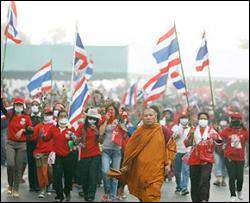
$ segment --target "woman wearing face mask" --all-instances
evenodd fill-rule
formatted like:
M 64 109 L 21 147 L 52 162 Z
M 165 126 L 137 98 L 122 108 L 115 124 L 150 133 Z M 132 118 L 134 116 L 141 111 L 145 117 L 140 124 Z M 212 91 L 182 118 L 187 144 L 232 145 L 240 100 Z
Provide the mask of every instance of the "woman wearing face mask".
M 183 195 L 185 195 L 189 194 L 188 188 L 189 172 L 189 165 L 186 164 L 182 159 L 182 158 L 185 154 L 190 152 L 191 147 L 186 147 L 183 142 L 187 137 L 189 133 L 191 128 L 188 126 L 189 122 L 188 117 L 186 113 L 182 113 L 180 116 L 178 125 L 173 126 L 172 130 L 174 133 L 173 137 L 176 141 L 177 145 L 177 153 L 175 159 L 175 163 L 174 170 L 175 172 L 176 186 L 177 184 L 175 193 Z
M 24 113 L 24 100 L 21 98 L 16 98 L 13 105 L 14 109 L 13 113 L 10 117 L 9 120 L 7 133 L 8 137 L 6 148 L 7 156 L 7 169 L 8 183 L 9 185 L 7 191 L 9 195 L 13 195 L 15 197 L 19 197 L 18 188 L 19 190 L 19 184 L 21 179 L 22 173 L 23 162 L 26 151 L 26 136 L 33 133 L 32 123 L 29 116 Z
M 66 201 L 70 201 L 71 197 L 70 192 L 72 189 L 72 185 L 73 167 L 72 163 L 74 162 L 74 158 L 69 141 L 72 141 L 75 132 L 74 128 L 70 127 L 69 124 L 67 112 L 65 110 L 61 110 L 58 114 L 58 121 L 56 126 L 52 126 L 48 131 L 46 136 L 44 136 L 44 141 L 48 141 L 52 139 L 53 141 L 53 148 L 51 153 L 54 152 L 55 154 L 55 160 L 53 166 L 53 184 L 56 191 L 56 195 L 55 200 L 58 201 L 64 201 L 64 193 L 66 197 Z M 64 187 L 63 189 L 62 180 L 64 175 Z
M 230 119 L 229 123 L 230 121 L 229 127 L 224 129 L 220 134 L 221 138 L 222 137 L 226 144 L 226 146 L 224 150 L 225 162 L 229 177 L 229 186 L 231 197 L 230 201 L 235 203 L 236 199 L 236 192 L 237 190 L 237 195 L 239 200 L 243 200 L 243 196 L 242 191 L 244 171 L 245 150 L 245 146 L 249 139 L 249 133 L 242 123 L 242 115 L 239 113 L 231 113 L 233 114 L 229 114 Z M 234 186 L 236 185 L 237 187 Z
M 37 141 L 37 144 L 35 150 L 33 151 L 33 155 L 36 161 L 36 168 L 38 177 L 38 181 L 41 192 L 38 196 L 40 198 L 44 198 L 46 194 L 46 190 L 52 181 L 52 167 L 48 165 L 48 156 L 51 151 L 52 151 L 53 145 L 53 140 L 51 139 L 52 140 L 46 142 L 44 141 L 44 137 L 46 137 L 48 132 L 51 127 L 55 125 L 54 121 L 53 120 L 53 112 L 51 108 L 47 106 L 44 110 L 44 117 L 43 122 L 36 125 L 34 129 L 34 133 L 31 139 Z
M 31 138 L 32 137 L 28 136 L 26 141 L 27 143 L 27 150 L 28 168 L 28 176 L 30 191 L 36 191 L 36 192 L 40 190 L 38 180 L 37 174 L 36 163 L 35 159 L 33 155 L 33 151 L 35 150 L 37 142 L 36 140 L 31 140 Z M 30 117 L 32 124 L 33 128 L 34 127 L 40 123 L 42 122 L 42 117 L 40 109 L 40 100 L 36 98 L 32 100 L 31 105 L 31 113 Z
M 96 109 L 89 109 L 86 115 L 85 124 L 80 124 L 77 130 L 76 134 L 81 144 L 80 160 L 79 165 L 79 170 L 81 173 L 81 183 L 83 192 L 78 193 L 80 196 L 84 196 L 85 201 L 94 201 L 97 185 L 97 175 L 99 168 L 100 154 L 101 156 L 99 145 L 99 127 L 98 123 L 101 116 Z
M 210 183 L 212 168 L 214 161 L 214 140 L 220 139 L 217 133 L 212 127 L 208 125 L 209 115 L 205 112 L 200 112 L 198 115 L 198 125 L 195 129 L 191 129 L 188 136 L 184 141 L 185 147 L 192 146 L 189 157 L 188 162 L 190 166 L 191 193 L 191 198 L 193 202 L 207 202 L 209 199 L 210 187 Z

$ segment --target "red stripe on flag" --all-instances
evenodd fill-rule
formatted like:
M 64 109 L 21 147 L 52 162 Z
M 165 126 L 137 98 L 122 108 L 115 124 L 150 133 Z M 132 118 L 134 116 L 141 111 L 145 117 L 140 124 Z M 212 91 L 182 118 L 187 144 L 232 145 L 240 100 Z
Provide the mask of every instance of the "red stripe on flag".
M 144 101 L 144 105 L 146 105 L 149 101 L 153 101 L 159 98 L 163 95 L 164 92 L 161 92 L 161 93 L 153 95 L 149 97 Z
M 44 92 L 48 92 L 51 91 L 52 87 L 53 86 L 49 86 L 45 87 L 42 87 L 42 91 Z
M 7 25 L 5 32 L 6 37 L 10 39 L 16 43 L 17 44 L 19 44 L 23 41 L 19 39 L 14 37 L 13 35 L 8 32 L 8 27 Z
M 181 59 L 178 58 L 174 59 L 168 63 L 168 66 L 161 69 L 161 73 L 167 73 L 171 67 L 173 67 L 180 64 L 180 60 Z
M 171 78 L 174 78 L 179 76 L 179 73 L 176 71 L 175 71 L 171 73 Z
M 39 71 L 41 71 L 51 66 L 52 64 L 52 62 L 50 60 L 49 62 L 42 66 Z
M 208 66 L 209 64 L 209 60 L 208 59 L 204 61 L 201 66 L 197 66 L 196 68 L 196 72 L 197 71 L 200 72 L 198 71 L 203 71 L 204 67 Z
M 157 44 L 158 44 L 165 40 L 175 33 L 175 27 L 172 28 L 164 35 L 158 40 Z
M 161 72 L 159 73 L 149 80 L 143 87 L 143 89 L 145 89 L 149 86 L 154 82 L 159 79 L 159 77 L 163 74 Z
M 86 68 L 88 64 L 88 61 L 86 56 L 76 51 L 75 50 L 75 54 L 76 58 L 80 58 L 78 59 L 82 60 L 82 63 L 80 67 L 79 66 L 79 70 Z

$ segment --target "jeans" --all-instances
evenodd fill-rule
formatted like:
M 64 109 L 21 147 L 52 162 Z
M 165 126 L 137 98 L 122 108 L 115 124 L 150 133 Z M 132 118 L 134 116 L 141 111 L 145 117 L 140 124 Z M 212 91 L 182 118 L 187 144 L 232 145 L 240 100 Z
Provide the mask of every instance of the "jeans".
M 215 152 L 214 154 L 215 162 L 215 176 L 218 177 L 223 176 L 221 177 L 226 177 L 227 173 L 226 169 L 225 162 L 224 154 L 222 153 L 220 154 Z
M 110 164 L 111 166 L 111 167 L 118 170 L 120 168 L 121 156 L 121 150 L 103 149 L 102 156 L 102 169 L 104 185 L 105 195 L 106 193 L 109 197 L 109 198 L 113 199 L 116 197 L 117 191 L 118 181 L 117 179 L 108 177 L 107 174 L 110 168 Z
M 26 151 L 26 143 L 24 142 L 17 142 L 9 140 L 7 142 L 6 149 L 7 157 L 6 155 L 7 166 L 7 170 L 8 182 L 9 186 L 14 187 L 14 191 L 18 191 L 19 187 L 19 184 L 22 177 L 23 161 Z
M 188 165 L 182 161 L 182 157 L 186 154 L 184 153 L 177 153 L 175 159 L 175 170 L 174 168 L 176 181 L 177 186 L 176 189 L 182 191 L 187 190 L 189 178 L 189 165 Z
M 227 169 L 229 177 L 229 187 L 231 195 L 232 196 L 236 196 L 236 192 L 235 194 L 236 188 L 237 190 L 238 191 L 242 191 L 243 182 L 244 172 L 244 161 L 236 161 L 230 160 L 227 158 L 226 157 L 225 162 Z M 237 188 L 235 187 L 237 186 Z M 235 185 L 236 183 L 236 186 Z

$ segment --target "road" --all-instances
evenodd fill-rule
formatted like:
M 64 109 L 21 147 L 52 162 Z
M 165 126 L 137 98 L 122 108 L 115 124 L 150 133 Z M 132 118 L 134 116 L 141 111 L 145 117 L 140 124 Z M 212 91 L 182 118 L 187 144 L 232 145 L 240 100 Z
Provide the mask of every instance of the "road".
M 38 199 L 38 193 L 33 192 L 29 192 L 28 182 L 27 177 L 27 169 L 25 172 L 24 178 L 26 181 L 25 183 L 20 185 L 20 198 L 15 199 L 15 198 L 7 196 L 5 191 L 7 186 L 7 176 L 6 167 L 1 166 L 1 202 L 50 202 L 54 201 L 55 194 L 50 195 L 43 199 Z M 162 195 L 161 202 L 191 202 L 190 195 L 184 196 L 179 195 L 174 193 L 175 189 L 175 184 L 174 179 L 170 182 L 165 182 L 162 188 Z M 230 196 L 228 185 L 227 187 L 218 187 L 212 184 L 214 181 L 214 175 L 212 175 L 211 185 L 210 192 L 210 202 L 229 202 Z M 244 177 L 244 183 L 243 188 L 244 200 L 240 202 L 249 202 L 249 168 L 245 168 Z M 84 202 L 84 199 L 78 195 L 76 187 L 75 189 L 74 187 L 71 195 L 72 197 L 71 202 Z M 127 194 L 127 198 L 121 202 L 138 202 L 138 199 L 133 196 L 129 194 L 127 188 L 124 190 Z M 100 202 L 101 197 L 103 194 L 103 187 L 98 188 L 95 201 Z

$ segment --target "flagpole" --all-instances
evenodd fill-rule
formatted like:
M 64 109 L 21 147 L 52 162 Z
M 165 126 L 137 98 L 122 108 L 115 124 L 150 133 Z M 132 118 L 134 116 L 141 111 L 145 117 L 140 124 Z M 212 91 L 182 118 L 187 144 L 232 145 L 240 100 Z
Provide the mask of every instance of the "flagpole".
M 208 71 L 209 79 L 210 89 L 212 102 L 212 106 L 214 114 L 214 122 L 215 120 L 215 109 L 214 98 L 212 84 L 210 70 L 209 64 L 208 66 Z
M 190 112 L 190 108 L 188 96 L 187 87 L 185 77 L 183 68 L 182 63 L 180 49 L 178 39 L 177 33 L 176 29 L 175 22 L 174 23 L 175 31 L 177 42 L 179 49 L 178 48 L 179 52 L 180 57 L 179 55 L 181 65 L 181 69 L 184 83 L 185 87 L 185 94 L 188 107 L 189 118 L 190 117 L 191 118 Z
M 53 94 L 53 71 L 52 67 L 53 67 L 52 63 L 52 59 L 50 60 L 51 64 L 51 108 L 53 105 L 53 97 L 54 99 Z
M 6 53 L 7 45 L 7 36 L 5 36 L 4 48 L 3 53 L 3 59 L 1 71 L 1 83 L 4 84 L 4 80 L 3 82 L 4 78 L 4 73 L 3 75 L 5 64 Z
M 4 80 L 3 82 L 4 79 L 4 76 L 3 71 L 4 73 L 5 62 L 7 47 L 7 37 L 6 33 L 4 33 L 5 37 L 4 45 L 3 56 L 3 60 L 1 70 L 1 84 L 5 85 L 4 84 Z M 10 9 L 9 7 L 7 14 L 7 24 L 5 28 L 5 32 L 7 28 L 7 26 L 9 26 L 8 22 L 9 18 L 9 16 Z

